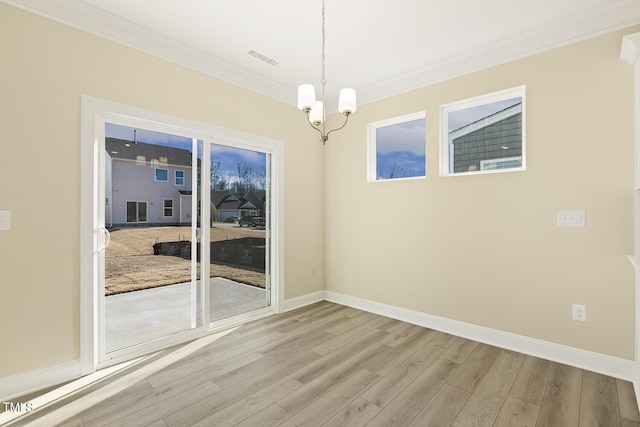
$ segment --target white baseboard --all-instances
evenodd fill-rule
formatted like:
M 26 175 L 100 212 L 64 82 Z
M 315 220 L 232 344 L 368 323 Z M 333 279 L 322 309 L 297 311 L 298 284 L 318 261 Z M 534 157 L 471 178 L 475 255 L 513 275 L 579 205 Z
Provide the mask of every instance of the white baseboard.
M 0 402 L 7 402 L 25 395 L 31 393 L 69 381 L 79 378 L 81 375 L 80 360 L 74 360 L 62 364 L 18 374 L 3 378 L 0 378 Z
M 63 364 L 22 373 L 3 378 L 0 378 L 0 402 L 7 402 L 25 395 L 76 379 L 81 377 L 81 369 L 80 360 L 75 360 Z M 283 311 L 287 311 L 303 307 L 321 301 L 325 299 L 325 294 L 323 290 L 313 293 L 290 299 L 284 301 Z
M 283 312 L 285 312 L 296 309 L 318 302 L 322 301 L 326 299 L 326 291 L 318 291 L 313 293 L 290 299 L 284 300 L 284 308 Z
M 502 348 L 591 371 L 632 382 L 637 394 L 639 389 L 635 376 L 636 365 L 634 361 L 623 359 L 501 331 L 398 307 L 329 291 L 318 291 L 313 293 L 290 299 L 284 301 L 284 311 L 289 311 L 324 300 L 351 307 L 469 339 Z M 76 379 L 81 376 L 80 361 L 75 360 L 63 364 L 18 374 L 0 379 L 0 402 L 8 401 L 30 393 Z
M 634 361 L 601 354 L 502 331 L 462 322 L 364 299 L 325 290 L 324 298 L 329 301 L 388 317 L 491 345 L 529 355 L 564 364 L 621 379 L 634 382 L 636 365 Z

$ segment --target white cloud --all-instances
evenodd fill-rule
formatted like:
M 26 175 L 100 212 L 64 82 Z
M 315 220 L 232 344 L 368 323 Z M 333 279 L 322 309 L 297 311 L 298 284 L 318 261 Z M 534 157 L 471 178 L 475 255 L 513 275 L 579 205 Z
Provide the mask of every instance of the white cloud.
M 211 151 L 212 157 L 218 156 L 223 157 L 228 157 L 239 158 L 247 162 L 252 164 L 264 161 L 264 153 L 257 152 L 255 151 L 242 149 L 216 144 L 212 144 Z
M 449 132 L 458 129 L 476 121 L 489 116 L 497 112 L 522 102 L 522 98 L 518 97 L 512 99 L 484 104 L 461 110 L 450 112 L 448 117 L 449 125 Z
M 377 129 L 376 140 L 376 148 L 378 153 L 383 154 L 387 154 L 400 151 L 409 152 L 416 155 L 424 155 L 426 147 L 425 126 L 425 119 L 419 119 L 412 121 L 384 127 Z

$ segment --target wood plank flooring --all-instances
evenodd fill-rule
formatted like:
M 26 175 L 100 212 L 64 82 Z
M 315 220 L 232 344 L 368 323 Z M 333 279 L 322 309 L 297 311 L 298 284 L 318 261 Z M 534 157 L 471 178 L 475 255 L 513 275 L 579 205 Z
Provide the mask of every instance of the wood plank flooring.
M 631 383 L 502 349 L 327 302 L 321 302 L 294 311 L 253 322 L 242 327 L 153 355 L 105 378 L 59 397 L 9 425 L 54 426 L 323 426 L 567 426 L 640 427 L 640 416 Z M 72 382 L 59 390 L 71 390 Z

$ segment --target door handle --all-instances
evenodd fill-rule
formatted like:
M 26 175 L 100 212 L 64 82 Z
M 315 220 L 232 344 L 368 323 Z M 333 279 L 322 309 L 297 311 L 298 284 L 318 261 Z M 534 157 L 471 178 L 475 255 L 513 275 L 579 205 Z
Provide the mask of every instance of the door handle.
M 99 230 L 103 232 L 103 246 L 97 250 L 100 252 L 106 250 L 110 243 L 111 239 L 110 232 L 104 227 L 99 227 Z

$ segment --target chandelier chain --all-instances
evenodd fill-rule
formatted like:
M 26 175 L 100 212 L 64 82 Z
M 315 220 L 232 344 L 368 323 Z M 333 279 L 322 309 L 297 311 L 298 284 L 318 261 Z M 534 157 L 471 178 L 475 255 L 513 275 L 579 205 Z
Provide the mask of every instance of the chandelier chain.
M 322 36 L 321 59 L 321 83 L 324 84 L 326 83 L 325 76 L 325 1 L 323 0 L 322 3 Z
M 344 128 L 350 116 L 356 110 L 355 93 L 354 89 L 344 89 L 340 91 L 339 105 L 338 111 L 343 114 L 345 118 L 343 124 L 339 127 L 333 130 L 327 132 L 326 127 L 327 119 L 325 104 L 326 69 L 325 64 L 326 32 L 326 19 L 325 0 L 321 0 L 322 8 L 322 27 L 321 62 L 321 97 L 319 102 L 315 96 L 315 91 L 312 85 L 307 84 L 299 86 L 298 95 L 298 107 L 306 114 L 308 122 L 312 128 L 319 132 L 320 136 L 320 140 L 324 146 L 330 134 Z

